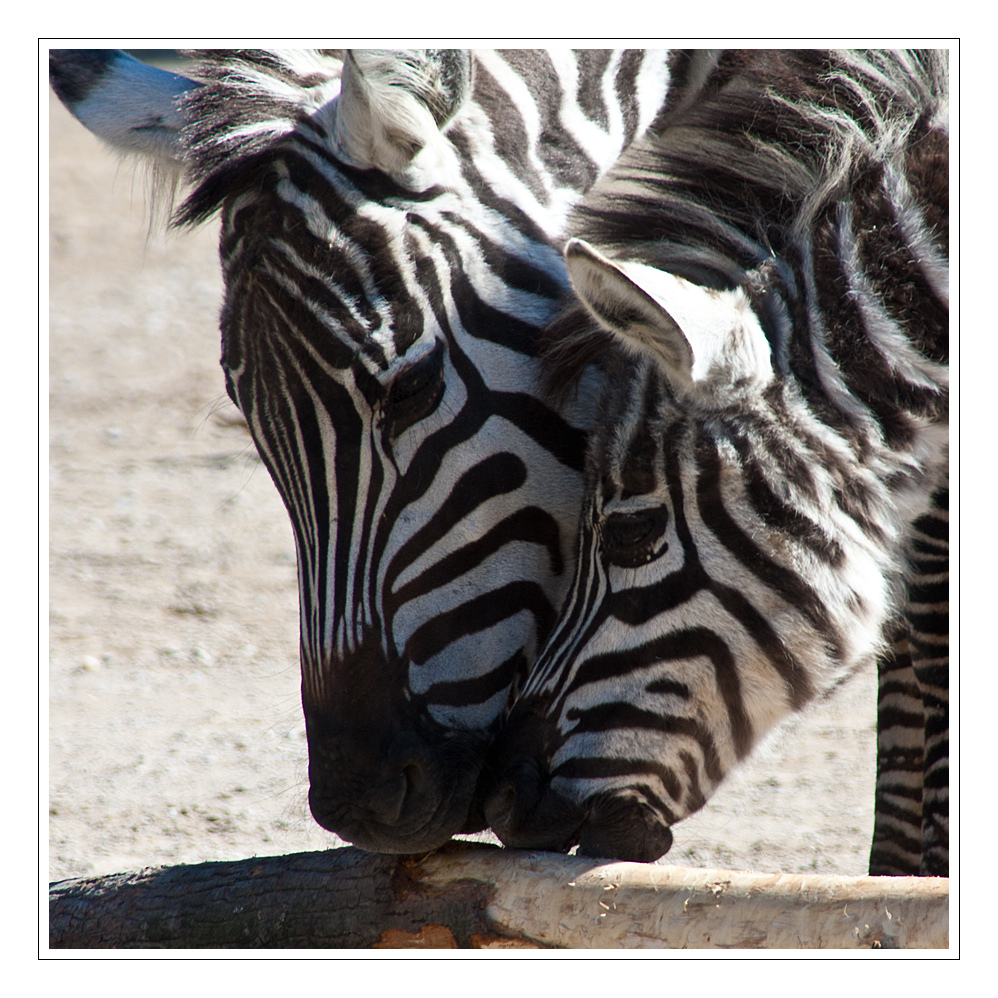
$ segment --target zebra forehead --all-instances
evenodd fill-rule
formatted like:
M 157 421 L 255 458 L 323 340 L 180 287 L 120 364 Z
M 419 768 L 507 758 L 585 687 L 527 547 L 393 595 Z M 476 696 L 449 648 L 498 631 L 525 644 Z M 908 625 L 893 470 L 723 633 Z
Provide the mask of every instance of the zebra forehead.
M 650 359 L 629 357 L 617 348 L 608 354 L 600 418 L 591 437 L 587 462 L 590 490 L 599 489 L 604 502 L 621 495 L 645 494 L 655 490 L 661 482 L 661 438 L 665 430 L 670 402 L 668 387 Z
M 297 143 L 296 155 L 308 155 L 310 151 L 329 165 L 325 177 L 353 207 L 369 198 L 353 185 L 360 178 L 383 186 L 391 181 L 365 161 L 356 162 L 340 145 L 343 91 L 343 61 L 335 50 L 240 50 L 235 52 L 201 51 L 193 74 L 201 85 L 189 94 L 183 106 L 187 170 L 194 189 L 178 213 L 179 220 L 187 225 L 202 222 L 217 210 L 223 200 L 253 178 L 262 159 L 280 153 L 282 143 L 294 135 Z M 403 53 L 368 53 L 375 59 L 374 76 L 388 76 L 382 88 L 387 94 L 402 90 L 413 74 Z M 353 128 L 391 134 L 391 119 L 378 123 L 372 114 L 353 113 Z M 400 187 L 389 193 L 405 193 Z M 361 113 L 366 106 L 351 109 Z
M 419 238 L 410 234 L 403 211 L 355 212 L 347 225 L 330 217 L 322 203 L 285 177 L 276 190 L 282 201 L 276 213 L 261 199 L 246 194 L 226 208 L 223 246 L 232 314 L 240 316 L 244 334 L 259 327 L 259 307 L 279 321 L 308 353 L 323 355 L 324 366 L 339 370 L 358 364 L 377 380 L 393 377 L 399 363 L 409 364 L 431 349 L 439 329 L 424 289 L 406 264 L 421 255 Z M 261 217 L 264 223 L 240 246 L 241 235 L 251 224 L 240 217 L 245 209 L 248 218 Z M 248 293 L 256 305 L 248 310 L 240 302 Z M 287 219 L 302 218 L 305 224 L 288 228 Z M 271 291 L 259 288 L 261 276 Z

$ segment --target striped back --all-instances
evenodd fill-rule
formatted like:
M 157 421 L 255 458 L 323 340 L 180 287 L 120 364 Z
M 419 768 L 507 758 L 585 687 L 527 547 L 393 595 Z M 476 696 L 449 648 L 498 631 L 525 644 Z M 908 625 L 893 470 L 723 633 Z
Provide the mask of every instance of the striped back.
M 915 567 L 913 521 L 943 504 L 948 471 L 948 71 L 945 53 L 752 52 L 680 57 L 677 76 L 698 82 L 695 95 L 672 109 L 659 136 L 635 146 L 591 193 L 575 218 L 566 257 L 579 304 L 552 325 L 549 379 L 560 385 L 599 356 L 605 373 L 596 430 L 588 446 L 575 578 L 557 621 L 495 748 L 496 778 L 485 815 L 507 845 L 562 848 L 578 843 L 585 854 L 644 860 L 656 859 L 671 845 L 670 825 L 699 808 L 728 772 L 782 719 L 827 693 L 882 652 L 925 569 Z M 934 782 L 944 787 L 930 807 L 936 856 L 924 873 L 945 865 L 945 669 L 936 658 L 923 693 L 935 704 Z M 928 646 L 946 602 L 935 575 L 929 604 L 913 608 Z
M 455 832 L 483 824 L 469 810 L 484 748 L 512 688 L 522 680 L 548 632 L 567 583 L 590 406 L 574 403 L 553 407 L 537 393 L 539 333 L 555 314 L 568 285 L 559 249 L 568 210 L 660 111 L 669 75 L 664 54 L 632 51 L 375 51 L 353 53 L 261 51 L 203 52 L 187 86 L 156 78 L 160 91 L 177 94 L 159 146 L 180 161 L 193 189 L 178 213 L 180 222 L 194 225 L 221 208 L 221 257 L 226 289 L 222 320 L 222 364 L 230 397 L 239 406 L 288 509 L 296 539 L 300 593 L 302 687 L 310 754 L 310 806 L 319 823 L 365 848 L 396 852 L 434 848 Z M 77 57 L 77 79 L 68 86 L 65 58 L 59 92 L 86 122 L 105 83 L 126 67 Z

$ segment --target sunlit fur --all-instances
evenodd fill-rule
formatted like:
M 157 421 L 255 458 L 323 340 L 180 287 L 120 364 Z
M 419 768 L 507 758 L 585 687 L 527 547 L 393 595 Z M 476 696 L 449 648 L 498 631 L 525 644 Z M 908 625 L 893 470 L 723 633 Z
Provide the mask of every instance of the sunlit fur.
M 604 387 L 587 456 L 577 565 L 571 590 L 494 751 L 499 776 L 485 812 L 507 844 L 563 848 L 574 843 L 625 859 L 655 859 L 672 841 L 666 827 L 695 810 L 774 725 L 884 655 L 900 614 L 946 616 L 936 585 L 930 606 L 905 594 L 923 572 L 910 565 L 913 520 L 944 506 L 948 472 L 948 68 L 945 53 L 761 52 L 714 56 L 694 96 L 668 115 L 661 135 L 630 150 L 580 208 L 566 253 L 579 306 L 552 326 L 549 381 L 564 391 L 578 370 L 602 353 Z M 939 873 L 947 870 L 946 679 L 938 644 L 928 649 L 921 685 L 934 733 L 913 868 L 874 871 Z
M 537 397 L 538 337 L 568 288 L 560 248 L 568 210 L 659 112 L 670 76 L 664 53 L 565 49 L 553 52 L 428 50 L 355 52 L 246 50 L 200 52 L 178 104 L 173 73 L 141 93 L 171 95 L 165 109 L 128 106 L 129 121 L 104 130 L 106 138 L 131 137 L 159 120 L 170 125 L 158 139 L 160 155 L 182 161 L 191 190 L 178 221 L 196 225 L 220 209 L 225 298 L 222 316 L 222 362 L 230 395 L 242 411 L 291 516 L 298 554 L 303 697 L 309 741 L 312 810 L 319 822 L 360 845 L 390 852 L 433 848 L 466 825 L 484 745 L 513 685 L 521 681 L 551 625 L 567 584 L 590 403 L 554 407 Z M 92 120 L 113 121 L 116 107 L 92 108 L 149 73 L 121 54 L 53 54 L 53 80 L 72 109 L 85 103 Z

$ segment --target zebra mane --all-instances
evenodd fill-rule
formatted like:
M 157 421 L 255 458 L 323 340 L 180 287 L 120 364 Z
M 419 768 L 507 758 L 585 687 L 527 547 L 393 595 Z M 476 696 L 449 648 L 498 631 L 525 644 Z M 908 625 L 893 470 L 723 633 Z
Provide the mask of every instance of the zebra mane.
M 321 136 L 323 129 L 321 110 L 339 94 L 343 54 L 334 50 L 200 50 L 184 53 L 196 60 L 191 76 L 202 85 L 187 93 L 181 110 L 186 123 L 182 134 L 186 181 L 194 188 L 174 216 L 175 225 L 196 225 L 210 217 L 226 197 L 251 184 L 275 143 L 299 129 Z
M 294 133 L 335 155 L 348 168 L 377 168 L 394 175 L 423 145 L 439 141 L 439 130 L 465 97 L 469 73 L 458 53 L 445 50 L 398 52 L 375 50 L 346 54 L 341 50 L 281 50 L 200 50 L 187 54 L 197 59 L 192 76 L 200 85 L 188 91 L 181 110 L 186 123 L 182 134 L 186 180 L 194 188 L 175 216 L 175 224 L 196 225 L 214 213 L 225 198 L 253 185 L 283 139 Z M 333 101 L 348 89 L 347 76 L 356 82 L 348 106 L 337 108 Z M 344 72 L 344 57 L 351 63 L 352 75 Z
M 727 52 L 712 59 L 713 74 L 696 82 L 696 93 L 677 96 L 653 135 L 634 144 L 577 208 L 568 234 L 596 245 L 606 256 L 652 265 L 711 289 L 745 288 L 780 365 L 785 359 L 790 326 L 787 302 L 798 295 L 789 261 L 805 250 L 807 233 L 841 203 L 887 181 L 899 186 L 905 174 L 919 182 L 907 195 L 946 247 L 948 219 L 948 173 L 943 157 L 948 134 L 948 55 L 945 51 L 891 52 L 758 50 Z M 558 394 L 612 344 L 575 303 L 550 326 L 545 339 L 545 383 Z

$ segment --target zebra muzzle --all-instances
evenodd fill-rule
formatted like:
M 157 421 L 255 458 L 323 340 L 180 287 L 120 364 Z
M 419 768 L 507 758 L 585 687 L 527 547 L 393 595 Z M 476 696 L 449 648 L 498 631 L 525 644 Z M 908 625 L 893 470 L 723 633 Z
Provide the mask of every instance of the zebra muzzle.
M 627 791 L 600 795 L 590 800 L 587 817 L 580 830 L 578 855 L 635 862 L 654 862 L 669 851 L 673 842 L 672 830 L 656 809 L 638 793 Z
M 503 773 L 487 797 L 484 808 L 485 818 L 502 842 L 509 847 L 567 851 L 578 842 L 579 831 L 586 817 L 585 810 L 550 788 L 548 781 L 535 763 L 528 761 L 520 763 Z
M 653 862 L 668 852 L 673 842 L 672 830 L 656 809 L 639 794 L 629 791 L 600 794 L 580 804 L 552 787 L 533 763 L 522 763 L 504 775 L 486 801 L 485 816 L 502 842 L 509 847 L 552 850 L 566 852 L 578 844 L 578 855 L 636 862 Z
M 410 729 L 387 736 L 316 722 L 315 715 L 306 713 L 309 742 L 309 806 L 318 824 L 358 847 L 376 852 L 405 853 L 437 848 L 465 827 L 481 763 L 481 753 L 470 740 L 426 738 Z

